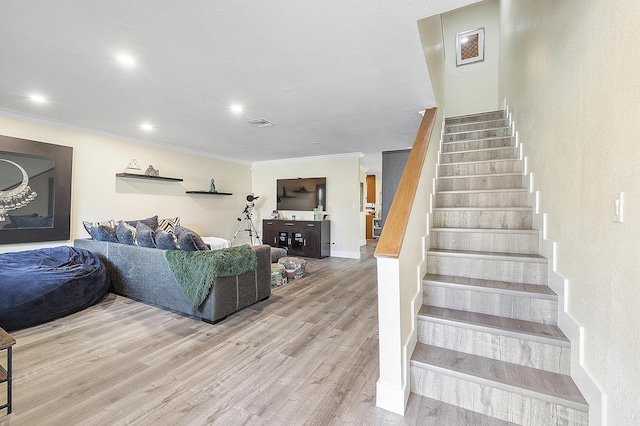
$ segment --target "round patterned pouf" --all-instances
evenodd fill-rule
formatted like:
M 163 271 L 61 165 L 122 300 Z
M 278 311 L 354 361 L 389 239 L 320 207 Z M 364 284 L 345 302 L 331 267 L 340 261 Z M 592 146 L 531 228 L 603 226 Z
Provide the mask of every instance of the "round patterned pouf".
M 272 263 L 271 266 L 271 287 L 277 287 L 285 285 L 287 282 L 287 277 L 284 266 L 278 263 Z
M 278 260 L 279 264 L 284 266 L 286 275 L 287 275 L 288 279 L 297 279 L 303 277 L 305 272 L 306 260 L 298 257 L 283 257 Z

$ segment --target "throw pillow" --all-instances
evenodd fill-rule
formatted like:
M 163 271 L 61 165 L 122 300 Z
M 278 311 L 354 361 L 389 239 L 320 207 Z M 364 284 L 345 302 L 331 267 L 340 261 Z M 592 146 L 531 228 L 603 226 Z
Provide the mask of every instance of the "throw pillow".
M 178 244 L 181 250 L 186 251 L 191 251 L 208 250 L 207 246 L 202 239 L 196 232 L 189 229 L 181 226 L 176 226 L 176 233 L 178 240 Z
M 148 226 L 141 222 L 138 222 L 136 226 L 136 242 L 138 246 L 152 248 L 157 248 L 154 240 L 155 231 Z
M 176 218 L 172 218 L 158 219 L 158 228 L 159 228 L 166 232 L 171 232 L 175 233 L 175 228 L 180 225 L 180 217 L 174 217 Z
M 132 226 L 121 220 L 118 223 L 116 227 L 116 234 L 118 239 L 120 243 L 130 245 L 136 245 L 136 229 Z
M 150 228 L 155 231 L 158 227 L 158 217 L 156 214 L 155 216 L 143 219 L 137 220 L 129 220 L 125 221 L 125 222 L 134 227 L 139 223 L 143 223 L 144 224 Z
M 96 226 L 100 225 L 104 225 L 109 226 L 115 228 L 116 225 L 114 220 L 109 220 L 105 221 L 84 221 L 82 222 L 85 229 L 90 236 L 91 234 L 91 229 Z
M 155 235 L 155 243 L 157 248 L 165 250 L 174 250 L 179 249 L 178 242 L 176 235 L 172 232 L 165 232 L 159 227 Z
M 117 236 L 115 228 L 108 225 L 98 225 L 91 227 L 90 235 L 93 239 L 97 241 L 101 241 L 119 243 Z

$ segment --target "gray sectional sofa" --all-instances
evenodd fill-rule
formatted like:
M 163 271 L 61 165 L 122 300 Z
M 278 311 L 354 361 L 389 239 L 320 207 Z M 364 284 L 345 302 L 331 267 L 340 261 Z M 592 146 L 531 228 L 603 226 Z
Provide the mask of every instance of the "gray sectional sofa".
M 73 246 L 88 250 L 98 256 L 107 266 L 111 279 L 111 291 L 115 293 L 160 307 L 199 318 L 208 322 L 217 322 L 240 309 L 270 297 L 271 292 L 270 277 L 271 270 L 270 261 L 270 247 L 267 245 L 253 246 L 258 262 L 257 270 L 234 276 L 219 277 L 214 280 L 210 293 L 202 304 L 194 311 L 175 280 L 164 258 L 163 250 L 88 239 L 76 239 Z

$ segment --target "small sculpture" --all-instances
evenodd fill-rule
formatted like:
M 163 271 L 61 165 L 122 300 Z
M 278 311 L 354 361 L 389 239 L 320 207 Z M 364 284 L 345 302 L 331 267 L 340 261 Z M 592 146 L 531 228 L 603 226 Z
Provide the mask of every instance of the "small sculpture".
M 155 177 L 159 176 L 159 170 L 154 169 L 152 165 L 149 165 L 149 166 L 145 172 L 145 175 L 149 176 L 153 176 Z
M 212 178 L 210 182 L 210 185 L 209 192 L 214 193 L 218 192 L 217 191 L 215 185 L 214 178 Z

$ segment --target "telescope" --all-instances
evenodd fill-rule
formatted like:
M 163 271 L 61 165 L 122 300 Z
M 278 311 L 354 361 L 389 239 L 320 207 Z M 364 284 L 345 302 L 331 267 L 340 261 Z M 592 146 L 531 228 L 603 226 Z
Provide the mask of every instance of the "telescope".
M 258 200 L 259 196 L 255 196 L 252 194 L 246 196 L 246 205 L 242 213 L 244 216 L 244 220 L 240 217 L 236 218 L 240 222 L 242 222 L 239 227 L 231 241 L 232 246 L 240 231 L 244 231 L 248 232 L 251 244 L 260 244 L 261 240 L 258 234 L 257 230 L 253 224 L 251 217 L 252 211 L 254 207 L 254 200 Z

